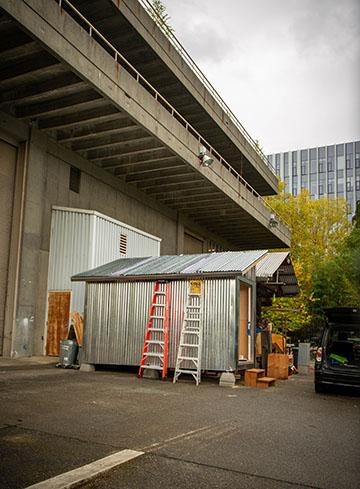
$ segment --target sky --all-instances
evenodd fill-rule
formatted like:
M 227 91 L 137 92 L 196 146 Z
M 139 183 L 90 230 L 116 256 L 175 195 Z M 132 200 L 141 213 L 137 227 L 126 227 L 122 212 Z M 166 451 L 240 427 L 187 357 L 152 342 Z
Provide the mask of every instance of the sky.
M 267 154 L 284 151 L 351 141 L 360 139 L 360 0 L 163 0 L 177 37 L 236 116 Z

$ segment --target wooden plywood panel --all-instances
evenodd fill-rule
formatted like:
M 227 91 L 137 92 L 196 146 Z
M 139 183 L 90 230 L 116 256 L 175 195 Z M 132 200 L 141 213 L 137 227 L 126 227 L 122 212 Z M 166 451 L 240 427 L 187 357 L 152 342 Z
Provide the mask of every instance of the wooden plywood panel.
M 238 347 L 239 355 L 239 360 L 244 359 L 248 359 L 248 332 L 247 334 L 248 326 L 248 291 L 249 287 L 245 285 L 240 285 L 240 309 L 239 332 L 239 343 Z
M 285 354 L 272 353 L 268 355 L 268 362 L 267 375 L 276 379 L 284 379 L 282 380 L 288 379 L 289 356 Z
M 70 301 L 71 295 L 70 291 L 61 291 L 57 292 L 49 292 L 48 297 L 48 318 L 47 337 L 46 354 L 52 356 L 58 356 L 59 354 L 60 341 L 67 338 L 69 322 L 70 308 Z

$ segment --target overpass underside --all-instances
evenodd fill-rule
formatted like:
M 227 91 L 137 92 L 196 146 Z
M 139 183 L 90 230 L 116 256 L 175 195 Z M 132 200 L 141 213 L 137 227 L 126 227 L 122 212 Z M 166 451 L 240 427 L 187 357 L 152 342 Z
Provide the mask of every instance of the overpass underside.
M 88 24 L 77 21 L 52 0 L 0 0 L 0 110 L 35 127 L 63 146 L 129 185 L 135 187 L 151 198 L 189 218 L 238 249 L 276 248 L 289 246 L 290 238 L 288 228 L 277 219 L 277 226 L 271 226 L 271 211 L 253 188 L 214 151 L 214 164 L 208 168 L 201 166 L 198 150 L 203 141 L 195 129 L 150 85 L 94 32 L 89 35 Z

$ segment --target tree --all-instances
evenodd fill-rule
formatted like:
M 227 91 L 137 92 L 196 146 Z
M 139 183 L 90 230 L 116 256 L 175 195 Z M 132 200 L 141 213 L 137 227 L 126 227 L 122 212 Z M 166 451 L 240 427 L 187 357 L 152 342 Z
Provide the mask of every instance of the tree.
M 295 298 L 273 299 L 272 306 L 265 311 L 266 315 L 277 328 L 286 326 L 287 330 L 295 332 L 298 337 L 311 338 L 322 323 L 323 319 L 322 308 L 331 301 L 324 298 L 331 295 L 333 303 L 337 294 L 338 304 L 345 305 L 354 298 L 353 287 L 348 275 L 342 275 L 341 284 L 341 292 L 336 293 L 337 287 L 335 277 L 345 270 L 344 261 L 350 264 L 358 260 L 360 265 L 360 253 L 354 252 L 354 258 L 348 260 L 336 261 L 338 256 L 344 253 L 343 243 L 348 239 L 352 249 L 360 249 L 355 238 L 349 234 L 351 226 L 347 216 L 348 208 L 345 199 L 311 199 L 309 192 L 304 189 L 297 197 L 283 191 L 284 186 L 280 181 L 280 194 L 267 199 L 272 208 L 280 215 L 290 228 L 292 241 L 290 249 L 294 268 L 300 290 L 299 296 Z
M 308 327 L 311 321 L 311 315 L 307 309 L 306 304 L 301 298 L 301 296 L 295 297 L 274 297 L 272 301 L 272 306 L 264 308 L 262 316 L 270 321 L 273 325 L 274 332 L 283 333 L 286 335 L 290 332 L 293 332 Z
M 354 221 L 354 226 L 351 232 L 343 241 L 339 243 L 337 254 L 326 258 L 324 262 L 319 266 L 314 275 L 314 290 L 313 294 L 315 301 L 314 312 L 320 316 L 324 308 L 328 307 L 347 306 L 351 307 L 360 305 L 360 203 L 358 203 Z
M 267 199 L 276 212 L 280 215 L 289 226 L 291 233 L 291 245 L 290 250 L 295 271 L 301 291 L 306 297 L 310 297 L 313 287 L 313 280 L 314 274 L 320 264 L 328 258 L 336 255 L 339 244 L 350 231 L 351 225 L 347 217 L 348 205 L 344 199 L 333 199 L 323 198 L 316 200 L 311 198 L 308 190 L 303 190 L 297 197 L 282 191 L 280 194 Z
M 170 18 L 166 11 L 166 7 L 164 5 L 161 0 L 152 0 L 151 6 L 148 8 L 148 12 L 155 22 L 167 36 L 168 36 L 174 33 L 174 30 L 170 23 Z

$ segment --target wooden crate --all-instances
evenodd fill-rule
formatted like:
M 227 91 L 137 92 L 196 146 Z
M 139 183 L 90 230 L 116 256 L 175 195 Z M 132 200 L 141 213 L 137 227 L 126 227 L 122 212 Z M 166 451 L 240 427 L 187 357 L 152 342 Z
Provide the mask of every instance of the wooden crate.
M 268 361 L 267 376 L 272 377 L 276 379 L 284 379 L 282 380 L 288 379 L 289 361 L 289 356 L 286 354 L 272 353 L 268 355 Z

